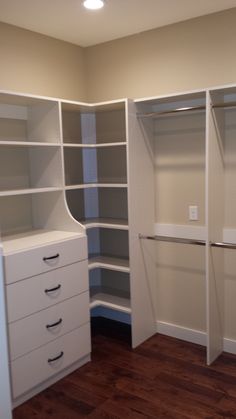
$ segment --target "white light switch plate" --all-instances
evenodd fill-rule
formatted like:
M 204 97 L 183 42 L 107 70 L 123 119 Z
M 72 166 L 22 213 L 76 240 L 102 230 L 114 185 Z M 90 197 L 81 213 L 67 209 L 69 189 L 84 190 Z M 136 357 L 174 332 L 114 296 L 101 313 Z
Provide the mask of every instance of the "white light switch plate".
M 192 221 L 197 221 L 198 219 L 198 206 L 189 206 L 189 220 Z

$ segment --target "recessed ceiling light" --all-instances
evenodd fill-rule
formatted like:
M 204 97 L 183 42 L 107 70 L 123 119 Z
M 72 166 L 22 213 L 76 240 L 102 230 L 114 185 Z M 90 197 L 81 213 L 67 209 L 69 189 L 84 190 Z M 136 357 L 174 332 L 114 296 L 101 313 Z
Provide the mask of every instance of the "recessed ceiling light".
M 84 7 L 88 9 L 93 10 L 101 9 L 104 5 L 104 0 L 84 0 L 83 3 Z

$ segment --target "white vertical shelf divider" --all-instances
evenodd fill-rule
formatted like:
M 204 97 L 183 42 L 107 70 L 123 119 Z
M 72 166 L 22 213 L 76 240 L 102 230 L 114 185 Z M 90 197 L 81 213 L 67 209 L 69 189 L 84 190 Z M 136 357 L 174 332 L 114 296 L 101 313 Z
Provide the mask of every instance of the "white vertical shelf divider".
M 3 273 L 2 254 L 2 248 L 0 243 L 0 351 L 1 355 L 0 360 L 0 385 L 1 389 L 0 394 L 0 417 L 6 419 L 12 419 L 11 408 L 10 378 L 9 373 L 9 367 L 8 344 L 7 339 L 6 316 L 5 300 L 4 281 Z
M 153 162 L 150 152 L 150 131 L 144 139 L 146 121 L 141 121 L 137 119 L 136 113 L 137 111 L 136 106 L 133 102 L 129 101 L 126 113 L 127 123 L 128 155 L 128 206 L 129 228 L 130 279 L 131 287 L 132 336 L 132 346 L 136 347 L 151 336 L 156 333 L 156 322 L 154 294 L 155 274 L 155 244 L 150 241 L 140 241 L 138 233 L 154 235 L 154 169 Z
M 223 350 L 223 330 L 224 324 L 223 315 L 224 293 L 224 251 L 220 248 L 214 248 L 210 246 L 210 242 L 223 242 L 224 208 L 224 169 L 223 140 L 220 135 L 221 131 L 217 125 L 216 113 L 212 106 L 212 99 L 209 91 L 207 93 L 207 102 L 206 125 L 207 129 L 206 142 L 206 222 L 207 228 L 206 263 L 206 275 L 207 299 L 206 303 L 207 309 L 207 364 L 209 365 L 220 355 Z

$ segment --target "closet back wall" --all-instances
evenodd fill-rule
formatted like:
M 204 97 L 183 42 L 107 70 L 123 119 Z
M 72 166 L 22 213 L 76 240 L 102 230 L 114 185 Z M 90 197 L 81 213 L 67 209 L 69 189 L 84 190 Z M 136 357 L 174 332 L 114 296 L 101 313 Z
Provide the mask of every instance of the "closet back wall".
M 236 56 L 235 51 L 236 29 L 236 7 L 229 10 L 171 25 L 114 41 L 87 48 L 85 52 L 87 71 L 88 101 L 94 101 L 107 100 L 125 97 L 136 98 L 153 96 L 196 89 L 224 84 L 235 83 Z
M 0 75 L 0 88 L 6 90 L 47 96 L 58 97 L 66 99 L 86 101 L 86 87 L 84 57 L 84 51 L 81 47 L 65 42 L 0 22 L 0 54 L 1 58 Z

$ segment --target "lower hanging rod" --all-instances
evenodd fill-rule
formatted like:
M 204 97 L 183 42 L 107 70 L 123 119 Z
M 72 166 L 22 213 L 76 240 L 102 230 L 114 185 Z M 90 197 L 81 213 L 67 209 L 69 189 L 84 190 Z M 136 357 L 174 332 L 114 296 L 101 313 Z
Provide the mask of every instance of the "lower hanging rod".
M 179 243 L 196 245 L 205 246 L 205 244 L 206 244 L 204 240 L 200 240 L 190 239 L 181 238 L 166 236 L 154 235 L 152 236 L 139 234 L 139 239 L 145 239 L 158 241 L 167 242 Z
M 178 243 L 195 245 L 204 246 L 206 245 L 206 241 L 204 240 L 182 238 L 180 238 L 168 236 L 152 235 L 145 235 L 139 234 L 139 239 L 145 239 L 157 241 L 174 243 Z M 236 244 L 231 243 L 219 242 L 209 242 L 210 247 L 216 247 L 228 249 L 236 249 Z

